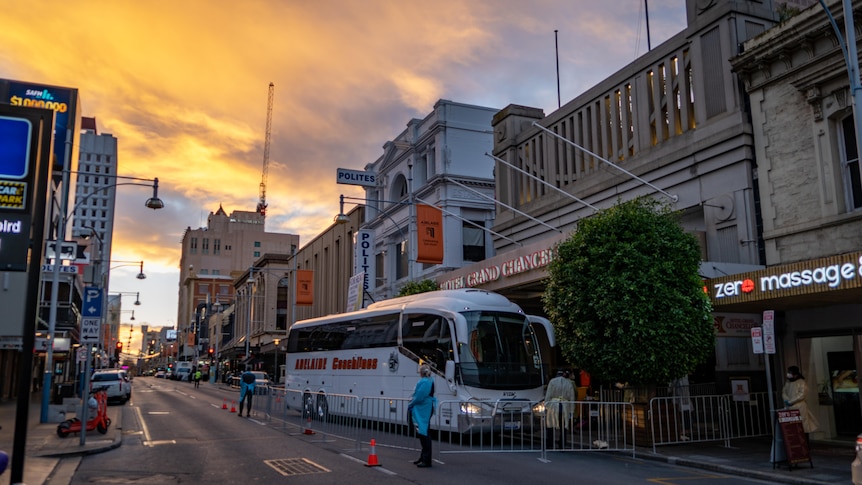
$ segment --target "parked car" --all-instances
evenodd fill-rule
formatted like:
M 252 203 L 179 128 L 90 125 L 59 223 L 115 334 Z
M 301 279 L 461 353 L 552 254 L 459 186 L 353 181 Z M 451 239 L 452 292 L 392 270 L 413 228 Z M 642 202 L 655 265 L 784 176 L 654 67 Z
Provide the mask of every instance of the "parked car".
M 157 378 L 162 378 L 162 379 L 166 378 L 166 373 L 164 370 L 160 370 L 156 372 L 154 377 Z
M 132 387 L 131 380 L 126 372 L 122 370 L 100 370 L 92 374 L 91 379 L 91 389 L 104 386 L 106 388 L 108 400 L 118 401 L 121 403 L 125 403 L 130 400 L 132 393 Z

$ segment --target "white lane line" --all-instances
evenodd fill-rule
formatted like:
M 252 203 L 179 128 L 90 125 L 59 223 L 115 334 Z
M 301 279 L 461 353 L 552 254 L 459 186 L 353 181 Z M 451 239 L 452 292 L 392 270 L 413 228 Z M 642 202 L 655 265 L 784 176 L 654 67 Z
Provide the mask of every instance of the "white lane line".
M 393 471 L 387 469 L 381 466 L 376 466 L 372 468 L 389 475 L 394 476 L 398 474 Z M 364 465 L 366 463 L 359 459 L 349 455 L 345 454 L 340 454 L 340 456 L 344 457 L 351 460 Z

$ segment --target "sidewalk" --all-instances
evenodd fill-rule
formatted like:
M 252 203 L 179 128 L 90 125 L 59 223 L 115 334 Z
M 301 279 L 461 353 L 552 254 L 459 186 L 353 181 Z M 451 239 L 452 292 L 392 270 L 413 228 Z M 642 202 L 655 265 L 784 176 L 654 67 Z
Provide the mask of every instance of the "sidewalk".
M 771 437 L 733 440 L 730 448 L 726 448 L 723 442 L 690 443 L 657 447 L 654 455 L 652 448 L 638 449 L 638 458 L 659 460 L 678 465 L 708 470 L 724 474 L 763 480 L 776 483 L 805 484 L 851 484 L 851 464 L 855 457 L 855 440 L 843 441 L 811 442 L 811 462 L 814 468 L 807 462 L 795 465 L 791 471 L 784 462 L 776 469 L 770 461 Z
M 80 443 L 80 434 L 72 434 L 65 438 L 61 438 L 56 434 L 57 423 L 40 423 L 41 409 L 41 393 L 34 393 L 31 397 L 28 413 L 28 421 L 26 443 L 26 453 L 24 461 L 24 484 L 29 485 L 42 485 L 50 478 L 53 485 L 69 483 L 77 467 L 77 460 L 72 467 L 68 466 L 58 467 L 61 458 L 76 457 L 107 451 L 120 446 L 122 441 L 122 426 L 123 416 L 126 405 L 108 405 L 108 413 L 111 423 L 108 432 L 104 435 L 95 430 L 88 432 L 83 447 Z M 0 449 L 10 454 L 10 463 L 6 470 L 0 477 L 0 485 L 9 485 L 11 478 L 11 467 L 16 421 L 17 400 L 0 402 Z M 76 413 L 67 413 L 66 418 L 73 418 Z

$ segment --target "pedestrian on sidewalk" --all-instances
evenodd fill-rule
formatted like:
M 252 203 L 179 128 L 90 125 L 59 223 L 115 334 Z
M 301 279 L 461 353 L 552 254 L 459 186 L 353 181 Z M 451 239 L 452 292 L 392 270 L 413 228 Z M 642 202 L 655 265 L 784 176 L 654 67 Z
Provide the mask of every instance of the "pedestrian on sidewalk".
M 413 463 L 421 468 L 432 466 L 432 442 L 429 431 L 431 418 L 434 414 L 437 403 L 434 393 L 434 383 L 430 366 L 426 364 L 420 364 L 418 371 L 420 378 L 415 387 L 413 395 L 408 407 L 408 414 L 414 425 L 421 445 L 420 457 Z
M 246 417 L 249 417 L 251 410 L 253 397 L 255 390 L 256 377 L 251 371 L 251 367 L 246 365 L 246 369 L 240 379 L 241 388 L 240 395 L 239 412 L 238 416 L 242 416 L 245 401 L 247 401 L 247 412 Z
M 819 429 L 819 424 L 815 417 L 808 408 L 806 400 L 808 393 L 808 389 L 804 377 L 797 366 L 790 366 L 787 371 L 787 382 L 782 391 L 782 396 L 786 407 L 800 411 L 803 427 L 807 439 L 809 439 L 809 434 Z

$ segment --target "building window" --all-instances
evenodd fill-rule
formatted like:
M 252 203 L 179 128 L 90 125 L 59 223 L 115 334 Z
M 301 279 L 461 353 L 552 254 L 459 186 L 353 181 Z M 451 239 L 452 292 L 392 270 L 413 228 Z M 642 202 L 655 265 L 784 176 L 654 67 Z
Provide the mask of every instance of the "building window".
M 402 241 L 396 245 L 396 279 L 404 278 L 408 276 L 408 272 L 409 265 L 407 247 L 407 241 Z
M 842 121 L 843 135 L 842 145 L 843 149 L 842 172 L 845 186 L 846 202 L 850 210 L 862 208 L 862 170 L 860 170 L 860 161 L 858 156 L 853 115 L 845 117 Z
M 486 260 L 485 247 L 485 231 L 465 221 L 462 224 L 463 261 L 475 262 Z M 484 227 L 483 221 L 470 221 L 479 226 Z
M 197 253 L 197 247 L 198 245 L 197 238 L 190 238 L 190 245 L 189 250 L 190 248 L 190 253 Z
M 213 244 L 213 254 L 215 255 L 219 255 L 220 253 L 220 248 L 221 244 L 220 239 L 214 239 Z
M 254 247 L 256 248 L 260 248 L 261 247 L 261 243 L 259 241 L 255 241 L 254 243 Z
M 209 239 L 207 238 L 203 238 L 202 241 L 202 249 L 201 253 L 204 254 L 209 254 Z
M 384 285 L 386 281 L 385 272 L 384 274 L 385 264 L 385 252 L 380 252 L 375 255 L 375 270 L 376 280 L 374 283 L 374 287 L 378 287 Z
M 201 294 L 208 294 L 209 290 L 209 285 L 204 283 L 200 283 L 199 286 L 198 293 Z
M 220 270 L 216 269 L 214 269 L 211 274 L 214 275 L 220 275 Z
M 260 252 L 258 251 L 254 251 L 253 256 L 256 258 L 260 257 Z

